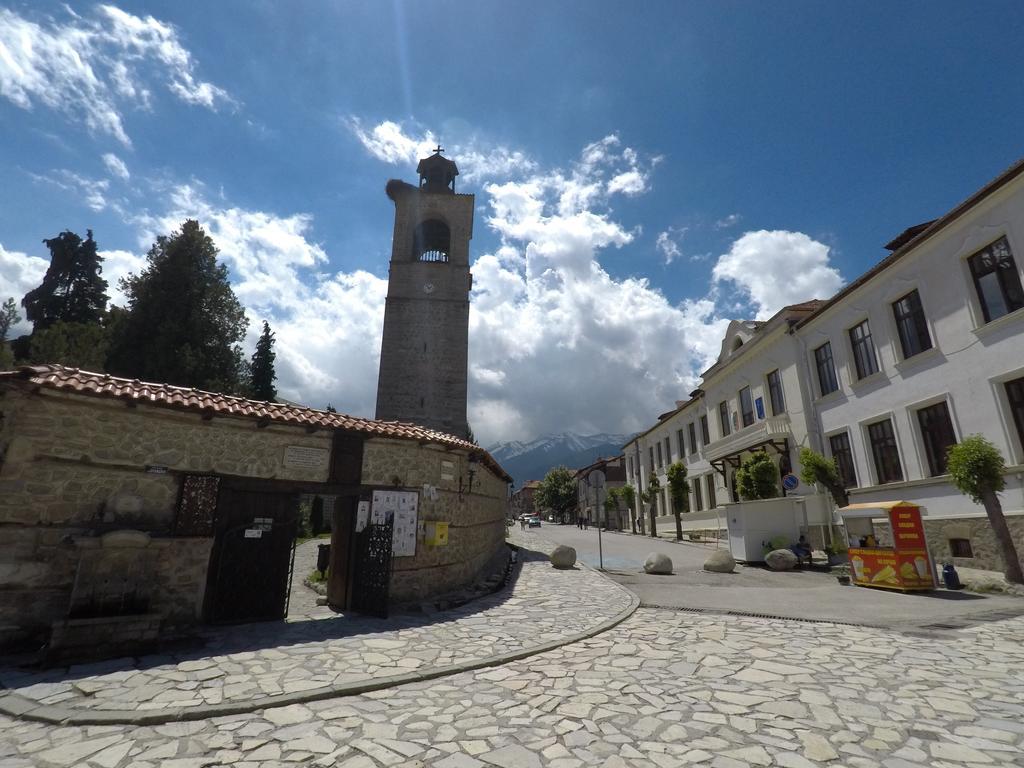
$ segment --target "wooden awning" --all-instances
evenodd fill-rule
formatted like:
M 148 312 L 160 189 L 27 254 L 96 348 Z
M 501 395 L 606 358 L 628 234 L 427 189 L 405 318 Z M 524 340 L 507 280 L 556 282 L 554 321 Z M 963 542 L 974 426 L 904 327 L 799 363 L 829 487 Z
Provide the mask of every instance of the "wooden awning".
M 742 462 L 741 458 L 744 454 L 760 450 L 771 448 L 779 455 L 788 455 L 788 438 L 769 438 L 752 444 L 725 456 L 710 460 L 710 464 L 723 478 L 727 479 L 726 465 L 738 469 Z

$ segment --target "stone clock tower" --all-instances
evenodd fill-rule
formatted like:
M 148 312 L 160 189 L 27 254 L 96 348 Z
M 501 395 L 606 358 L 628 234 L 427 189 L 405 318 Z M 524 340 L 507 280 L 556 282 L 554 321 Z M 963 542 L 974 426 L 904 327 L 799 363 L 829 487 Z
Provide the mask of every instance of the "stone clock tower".
M 472 236 L 474 195 L 455 194 L 456 163 L 442 155 L 440 146 L 431 157 L 421 160 L 417 168 L 420 179 L 418 188 L 398 180 L 388 181 L 386 192 L 396 208 L 377 392 L 376 419 L 412 422 L 463 438 L 468 437 L 467 400 L 469 295 L 472 279 L 469 269 L 469 241 Z

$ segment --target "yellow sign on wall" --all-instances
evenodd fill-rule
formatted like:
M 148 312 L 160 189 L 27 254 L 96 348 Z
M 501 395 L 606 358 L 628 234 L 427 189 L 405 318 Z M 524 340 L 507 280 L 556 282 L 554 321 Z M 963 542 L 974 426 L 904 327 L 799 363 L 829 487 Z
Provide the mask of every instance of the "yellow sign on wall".
M 449 523 L 438 521 L 427 521 L 425 525 L 425 532 L 424 543 L 429 546 L 446 546 L 448 543 L 448 533 Z

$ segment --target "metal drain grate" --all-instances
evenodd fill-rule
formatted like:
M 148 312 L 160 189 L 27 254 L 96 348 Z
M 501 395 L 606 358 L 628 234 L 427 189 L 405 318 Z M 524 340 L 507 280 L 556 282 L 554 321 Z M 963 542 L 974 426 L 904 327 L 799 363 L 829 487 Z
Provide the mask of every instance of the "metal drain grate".
M 804 617 L 796 617 L 721 609 L 684 607 L 647 604 L 643 604 L 642 608 L 656 609 L 708 615 L 725 615 L 746 618 L 753 618 L 810 623 L 833 624 L 841 626 L 862 627 L 878 629 L 892 629 L 883 625 L 853 622 L 831 619 L 823 619 Z

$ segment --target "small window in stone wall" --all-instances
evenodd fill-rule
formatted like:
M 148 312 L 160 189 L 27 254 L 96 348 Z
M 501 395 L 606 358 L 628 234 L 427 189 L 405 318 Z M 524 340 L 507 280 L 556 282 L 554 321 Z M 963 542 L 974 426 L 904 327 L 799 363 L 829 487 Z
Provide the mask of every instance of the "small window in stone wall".
M 949 546 L 952 557 L 960 558 L 973 558 L 973 550 L 969 539 L 960 538 L 949 539 Z

